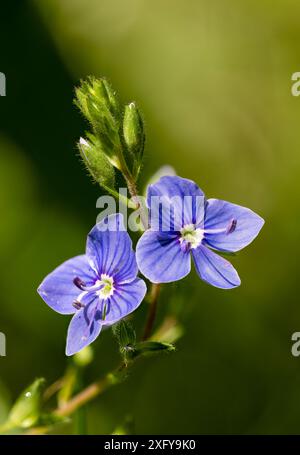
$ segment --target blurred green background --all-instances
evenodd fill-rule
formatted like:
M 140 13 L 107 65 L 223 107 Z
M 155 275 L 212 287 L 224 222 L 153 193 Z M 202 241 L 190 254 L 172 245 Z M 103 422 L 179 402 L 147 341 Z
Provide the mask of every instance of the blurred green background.
M 0 99 L 0 198 L 1 208 L 0 237 L 1 266 L 0 283 L 0 330 L 7 335 L 7 357 L 0 357 L 0 419 L 4 418 L 7 407 L 34 377 L 45 376 L 49 383 L 61 375 L 65 367 L 65 337 L 69 319 L 52 312 L 35 292 L 42 278 L 64 260 L 83 251 L 86 237 L 98 214 L 95 204 L 102 191 L 92 184 L 78 158 L 75 143 L 87 126 L 72 104 L 74 85 L 88 74 L 108 77 L 125 101 L 136 100 L 142 108 L 147 128 L 145 164 L 140 186 L 163 164 L 172 164 L 180 175 L 195 180 L 209 197 L 217 197 L 250 207 L 267 220 L 258 240 L 232 260 L 242 278 L 242 287 L 232 291 L 220 291 L 201 282 L 194 273 L 181 282 L 165 287 L 160 300 L 159 321 L 170 307 L 178 313 L 185 328 L 177 353 L 137 363 L 127 382 L 109 391 L 88 407 L 89 433 L 110 433 L 129 416 L 133 416 L 136 433 L 206 434 L 300 433 L 300 360 L 291 356 L 291 334 L 300 329 L 299 281 L 300 227 L 300 138 L 299 129 L 300 99 L 291 97 L 291 74 L 300 70 L 299 0 L 151 0 L 70 0 L 14 1 L 1 6 L 0 30 L 1 53 L 0 69 L 7 77 L 7 96 Z M 95 342 L 96 359 L 87 372 L 87 381 L 101 376 L 118 362 L 117 347 L 109 330 Z M 140 308 L 134 316 L 139 328 L 145 319 L 145 308 Z

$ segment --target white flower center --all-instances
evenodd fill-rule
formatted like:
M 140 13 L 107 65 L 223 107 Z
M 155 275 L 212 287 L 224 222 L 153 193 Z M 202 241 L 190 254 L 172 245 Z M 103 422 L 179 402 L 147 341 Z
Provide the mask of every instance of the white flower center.
M 193 249 L 198 247 L 200 244 L 204 236 L 204 230 L 203 230 L 199 228 L 195 228 L 195 224 L 186 224 L 180 231 L 181 234 L 180 243 L 186 242 L 189 246 L 189 247 Z
M 114 284 L 113 278 L 105 274 L 101 274 L 101 279 L 96 282 L 97 285 L 101 286 L 101 290 L 100 288 L 96 293 L 101 299 L 106 299 L 110 297 L 113 293 L 115 288 L 114 288 L 113 284 Z

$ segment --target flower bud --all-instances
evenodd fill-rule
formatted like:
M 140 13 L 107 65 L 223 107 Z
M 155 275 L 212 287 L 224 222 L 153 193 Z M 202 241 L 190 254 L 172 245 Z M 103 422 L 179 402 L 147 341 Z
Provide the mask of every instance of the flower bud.
M 42 392 L 45 382 L 44 378 L 39 378 L 34 381 L 19 397 L 13 406 L 9 414 L 8 423 L 11 427 L 15 427 L 28 428 L 34 425 L 38 420 L 40 416 L 40 410 L 41 404 Z
M 144 149 L 145 138 L 143 121 L 135 103 L 131 101 L 131 103 L 125 106 L 124 116 L 123 121 L 123 135 L 125 144 L 129 153 L 134 161 L 134 173 L 138 173 L 140 168 Z
M 83 114 L 91 123 L 94 126 L 100 123 L 106 117 L 113 124 L 119 120 L 120 110 L 119 102 L 116 94 L 109 83 L 106 79 L 98 79 L 90 76 L 86 81 L 82 81 L 80 86 L 75 91 L 76 98 L 75 103 L 79 108 Z M 113 118 L 109 117 L 113 116 Z
M 113 166 L 118 167 L 119 165 L 119 161 L 117 156 L 112 156 L 108 157 L 102 150 L 100 142 L 93 135 L 89 135 L 90 141 L 81 137 L 78 144 L 78 148 L 81 156 L 84 163 L 94 180 L 104 187 L 113 188 L 114 186 L 114 171 Z
M 81 367 L 85 367 L 90 364 L 93 360 L 94 355 L 93 350 L 91 346 L 86 346 L 85 348 L 75 354 L 73 359 L 76 366 Z
M 75 103 L 90 123 L 93 129 L 93 135 L 96 139 L 101 150 L 108 158 L 114 166 L 121 170 L 122 152 L 119 133 L 120 121 L 120 106 L 116 95 L 109 83 L 104 79 L 97 79 L 90 76 L 86 81 L 82 81 L 80 86 L 75 90 L 76 96 Z

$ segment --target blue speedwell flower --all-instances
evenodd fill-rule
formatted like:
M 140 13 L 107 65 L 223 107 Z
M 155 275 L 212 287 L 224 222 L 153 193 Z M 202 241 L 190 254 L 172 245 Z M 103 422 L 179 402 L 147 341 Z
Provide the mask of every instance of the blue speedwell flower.
M 39 294 L 50 307 L 61 314 L 74 314 L 69 326 L 67 338 L 66 354 L 71 356 L 94 341 L 99 334 L 103 326 L 109 326 L 115 323 L 136 309 L 144 298 L 146 291 L 146 286 L 143 280 L 136 277 L 138 271 L 135 256 L 130 238 L 123 225 L 123 217 L 119 214 L 114 214 L 97 224 L 88 235 L 86 249 L 86 254 L 75 257 L 63 263 L 45 278 L 38 289 Z
M 143 275 L 154 283 L 163 283 L 176 281 L 184 277 L 190 272 L 192 255 L 196 270 L 201 279 L 214 286 L 225 289 L 232 288 L 240 285 L 240 279 L 232 264 L 211 250 L 226 252 L 235 252 L 247 246 L 258 234 L 264 223 L 262 218 L 249 209 L 222 200 L 214 199 L 206 200 L 203 192 L 193 181 L 176 176 L 164 176 L 156 183 L 148 187 L 147 196 L 147 204 L 150 214 L 150 229 L 144 233 L 137 244 L 136 253 L 138 266 Z

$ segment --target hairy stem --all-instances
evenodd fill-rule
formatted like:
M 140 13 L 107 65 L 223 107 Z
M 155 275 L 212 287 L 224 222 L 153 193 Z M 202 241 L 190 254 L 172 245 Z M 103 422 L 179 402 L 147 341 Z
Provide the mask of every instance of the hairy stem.
M 156 315 L 158 302 L 161 286 L 160 284 L 152 284 L 151 292 L 151 296 L 149 310 L 148 316 L 143 335 L 142 340 L 145 340 L 149 338 L 151 334 L 153 328 Z
M 124 203 L 123 204 L 132 209 L 135 208 L 131 201 L 125 196 L 117 192 L 113 189 L 110 188 L 104 184 L 101 184 L 102 187 L 109 193 L 118 200 L 120 200 Z
M 137 186 L 135 181 L 131 174 L 126 172 L 127 173 L 123 173 L 128 189 L 133 201 L 136 205 L 136 206 L 140 213 L 140 217 L 144 230 L 148 230 L 148 214 L 144 209 L 143 205 L 139 197 L 138 192 Z

